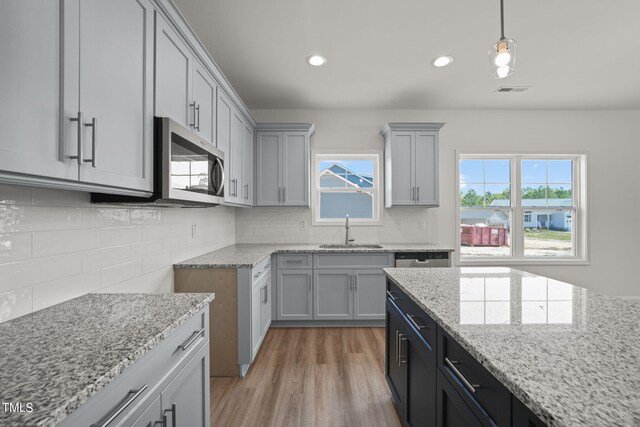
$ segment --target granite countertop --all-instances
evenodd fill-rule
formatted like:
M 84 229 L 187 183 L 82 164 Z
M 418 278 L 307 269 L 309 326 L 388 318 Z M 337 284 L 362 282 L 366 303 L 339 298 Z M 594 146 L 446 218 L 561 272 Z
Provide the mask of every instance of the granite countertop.
M 458 268 L 406 269 L 390 268 L 385 270 L 389 278 L 403 290 L 530 409 L 550 426 L 640 426 L 640 303 L 602 294 L 580 287 L 509 268 Z
M 455 249 L 429 244 L 381 244 L 382 248 L 321 248 L 319 244 L 276 244 L 272 245 L 256 244 L 235 244 L 215 251 L 198 256 L 174 265 L 175 268 L 250 268 L 255 266 L 265 258 L 275 253 L 388 253 L 421 251 L 426 252 L 451 252 Z
M 7 322 L 0 324 L 0 402 L 32 403 L 33 413 L 9 413 L 0 408 L 0 425 L 50 426 L 56 424 L 103 388 L 212 300 L 215 295 L 206 293 L 186 294 L 88 294 Z

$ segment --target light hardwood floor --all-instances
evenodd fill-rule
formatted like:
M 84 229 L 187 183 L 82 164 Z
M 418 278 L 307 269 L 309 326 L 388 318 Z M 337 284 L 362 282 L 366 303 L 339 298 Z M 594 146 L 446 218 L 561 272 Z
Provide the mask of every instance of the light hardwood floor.
M 376 426 L 395 427 L 400 425 L 392 404 L 391 397 L 384 375 L 384 328 L 272 328 L 267 334 L 260 350 L 245 379 L 233 378 L 211 378 L 211 420 L 214 427 L 293 426 L 369 427 Z

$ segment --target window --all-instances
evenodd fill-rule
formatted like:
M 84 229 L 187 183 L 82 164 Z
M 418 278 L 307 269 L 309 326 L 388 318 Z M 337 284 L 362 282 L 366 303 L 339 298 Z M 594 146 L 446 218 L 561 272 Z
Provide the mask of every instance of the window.
M 314 210 L 314 223 L 342 223 L 348 214 L 351 223 L 377 223 L 379 219 L 379 163 L 380 154 L 315 154 L 314 155 L 314 196 L 312 205 Z
M 503 260 L 526 261 L 560 260 L 584 261 L 586 252 L 585 237 L 586 232 L 585 189 L 584 181 L 586 160 L 585 155 L 491 155 L 459 154 L 459 255 L 461 261 Z

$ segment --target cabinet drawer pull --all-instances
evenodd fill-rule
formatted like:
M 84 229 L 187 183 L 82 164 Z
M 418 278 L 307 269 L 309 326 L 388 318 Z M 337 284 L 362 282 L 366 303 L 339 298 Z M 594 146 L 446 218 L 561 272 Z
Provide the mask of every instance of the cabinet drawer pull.
M 430 329 L 430 328 L 425 325 L 420 325 L 416 322 L 415 317 L 417 316 L 413 315 L 407 315 L 411 323 L 415 328 L 419 330 Z
M 387 295 L 391 300 L 395 302 L 398 298 L 395 296 L 394 295 L 391 291 L 386 291 Z
M 253 277 L 255 278 L 253 279 L 256 279 L 260 277 L 263 273 L 264 272 L 260 272 L 256 274 L 255 273 Z
M 477 389 L 481 388 L 481 385 L 477 384 L 471 384 L 462 374 L 456 367 L 455 365 L 461 362 L 449 360 L 446 356 L 444 360 L 447 365 L 453 372 L 455 376 L 459 379 L 470 392 L 474 394 L 476 393 Z
M 190 347 L 193 343 L 199 336 L 204 334 L 205 330 L 205 328 L 200 329 L 202 330 L 196 331 L 194 332 L 192 337 L 184 344 L 178 346 L 178 348 L 182 349 L 183 351 Z
M 146 390 L 148 386 L 146 384 L 138 390 L 130 390 L 127 395 L 127 396 L 131 395 L 131 397 L 126 398 L 118 408 L 112 411 L 112 415 L 108 417 L 105 421 L 93 424 L 89 427 L 105 427 L 112 423 L 112 422 Z

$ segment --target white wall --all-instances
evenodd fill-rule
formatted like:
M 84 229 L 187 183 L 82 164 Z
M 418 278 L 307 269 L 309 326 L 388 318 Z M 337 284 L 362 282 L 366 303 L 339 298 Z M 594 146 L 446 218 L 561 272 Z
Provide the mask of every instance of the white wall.
M 235 209 L 223 207 L 200 209 L 133 209 L 90 205 L 88 193 L 14 186 L 0 185 L 0 322 L 5 321 L 90 292 L 170 292 L 173 288 L 173 263 L 235 243 Z M 192 239 L 191 224 L 197 225 L 196 237 Z
M 258 122 L 315 122 L 316 133 L 312 140 L 312 149 L 383 149 L 383 141 L 378 132 L 386 121 L 447 122 L 440 133 L 440 177 L 441 207 L 436 209 L 402 208 L 385 209 L 383 227 L 354 227 L 353 234 L 359 242 L 430 242 L 450 246 L 455 245 L 457 236 L 455 218 L 455 150 L 533 152 L 588 151 L 589 233 L 591 266 L 560 266 L 520 267 L 523 269 L 612 294 L 627 296 L 640 296 L 640 279 L 634 267 L 640 257 L 640 230 L 635 228 L 640 207 L 639 175 L 640 165 L 640 111 L 581 111 L 417 110 L 256 110 L 252 112 Z M 236 220 L 237 242 L 339 242 L 343 236 L 343 229 L 311 226 L 311 210 L 302 208 L 256 208 L 249 210 L 238 209 Z M 306 219 L 309 229 L 306 233 L 299 230 L 299 219 Z M 428 222 L 427 230 L 419 230 L 418 223 L 425 218 Z

